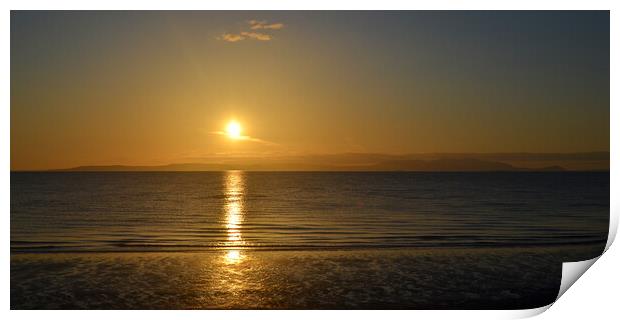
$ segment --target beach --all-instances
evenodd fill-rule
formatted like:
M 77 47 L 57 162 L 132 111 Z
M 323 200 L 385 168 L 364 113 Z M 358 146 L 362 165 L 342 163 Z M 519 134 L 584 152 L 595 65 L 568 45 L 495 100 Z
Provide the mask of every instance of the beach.
M 225 250 L 210 252 L 93 253 L 15 254 L 11 256 L 11 309 L 505 309 L 522 309 L 539 307 L 553 302 L 558 293 L 561 274 L 561 262 L 592 258 L 601 253 L 601 245 L 585 246 L 528 247 L 514 248 L 464 248 L 303 251 L 247 251 Z

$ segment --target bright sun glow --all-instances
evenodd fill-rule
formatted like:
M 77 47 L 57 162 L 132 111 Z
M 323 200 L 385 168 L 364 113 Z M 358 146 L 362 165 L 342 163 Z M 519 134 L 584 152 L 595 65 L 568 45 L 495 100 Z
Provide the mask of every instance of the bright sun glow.
M 242 129 L 240 124 L 236 121 L 233 120 L 228 123 L 226 127 L 226 133 L 229 138 L 234 139 L 241 139 L 242 137 L 241 132 L 242 134 Z

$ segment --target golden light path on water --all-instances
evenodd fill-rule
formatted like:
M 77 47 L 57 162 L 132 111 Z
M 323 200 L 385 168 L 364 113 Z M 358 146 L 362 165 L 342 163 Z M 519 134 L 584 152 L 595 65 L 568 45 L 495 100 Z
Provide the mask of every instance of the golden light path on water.
M 225 217 L 224 221 L 227 234 L 227 239 L 225 246 L 229 248 L 224 257 L 225 262 L 229 264 L 235 264 L 241 262 L 244 258 L 241 252 L 238 248 L 245 243 L 242 238 L 241 225 L 243 221 L 244 209 L 243 205 L 245 192 L 244 187 L 244 173 L 241 171 L 227 171 L 225 174 L 225 206 L 224 204 Z

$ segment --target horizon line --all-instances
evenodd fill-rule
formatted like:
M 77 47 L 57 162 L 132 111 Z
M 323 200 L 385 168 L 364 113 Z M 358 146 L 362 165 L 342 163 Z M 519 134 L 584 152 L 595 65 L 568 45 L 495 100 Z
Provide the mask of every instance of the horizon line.
M 238 157 L 232 156 L 210 155 L 188 158 L 184 161 L 153 164 L 124 164 L 120 163 L 106 164 L 84 164 L 60 167 L 10 169 L 10 172 L 82 171 L 156 171 L 163 172 L 194 171 L 198 172 L 211 171 L 224 171 L 232 169 L 220 168 L 201 170 L 182 170 L 175 169 L 165 170 L 164 167 L 185 166 L 236 166 L 245 171 L 374 171 L 409 171 L 414 172 L 445 171 L 454 172 L 459 170 L 454 169 L 440 170 L 429 168 L 418 170 L 414 168 L 407 169 L 389 168 L 384 169 L 371 167 L 391 161 L 417 161 L 421 162 L 470 160 L 506 165 L 514 168 L 500 168 L 496 171 L 519 171 L 548 169 L 552 167 L 566 171 L 610 171 L 609 165 L 600 167 L 582 168 L 566 168 L 566 161 L 573 162 L 594 161 L 601 162 L 610 161 L 610 151 L 586 151 L 582 152 L 483 152 L 476 153 L 466 152 L 399 153 L 401 154 L 358 152 L 299 154 L 280 154 L 268 156 L 260 155 Z M 312 157 L 337 157 L 339 156 L 360 156 L 359 163 L 349 158 L 347 163 L 341 163 L 342 159 L 335 158 L 324 162 L 318 162 Z M 255 160 L 263 159 L 268 163 L 239 163 L 243 158 Z M 522 166 L 524 162 L 547 162 L 547 165 L 531 166 Z M 299 168 L 295 169 L 277 168 L 279 166 L 305 166 L 309 169 Z M 472 168 L 461 171 L 492 171 L 493 168 L 481 169 Z M 383 156 L 387 159 L 364 159 L 363 156 Z M 439 158 L 408 158 L 416 156 L 436 156 Z M 272 166 L 268 169 L 252 168 L 257 166 Z M 609 157 L 598 158 L 594 155 L 609 155 Z M 278 162 L 288 158 L 289 163 Z M 504 158 L 515 155 L 515 159 Z M 244 167 L 252 167 L 248 170 L 242 169 Z M 576 156 L 574 159 L 564 157 Z M 558 159 L 551 159 L 557 155 Z M 595 156 L 591 160 L 589 156 Z

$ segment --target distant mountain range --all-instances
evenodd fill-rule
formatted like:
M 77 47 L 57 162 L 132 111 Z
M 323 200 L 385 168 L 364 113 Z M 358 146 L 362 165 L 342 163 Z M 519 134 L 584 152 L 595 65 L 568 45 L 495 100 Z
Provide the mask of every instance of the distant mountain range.
M 610 154 L 606 152 L 590 152 L 588 153 L 496 153 L 467 154 L 463 153 L 441 154 L 410 154 L 396 155 L 372 153 L 356 153 L 301 155 L 237 156 L 226 155 L 197 158 L 187 158 L 187 162 L 162 165 L 148 166 L 104 165 L 82 166 L 50 171 L 211 171 L 234 170 L 263 171 L 410 171 L 433 172 L 437 171 L 456 172 L 509 171 L 608 171 Z
M 506 163 L 473 159 L 438 159 L 436 160 L 396 160 L 379 162 L 374 164 L 340 165 L 312 164 L 305 163 L 267 164 L 248 164 L 244 165 L 220 163 L 193 163 L 173 164 L 157 166 L 125 166 L 121 165 L 101 166 L 81 166 L 67 169 L 53 170 L 56 171 L 211 171 L 232 170 L 281 171 L 411 171 L 432 172 L 436 171 L 455 172 L 505 171 L 564 171 L 565 169 L 559 166 L 552 166 L 537 168 L 519 168 Z

